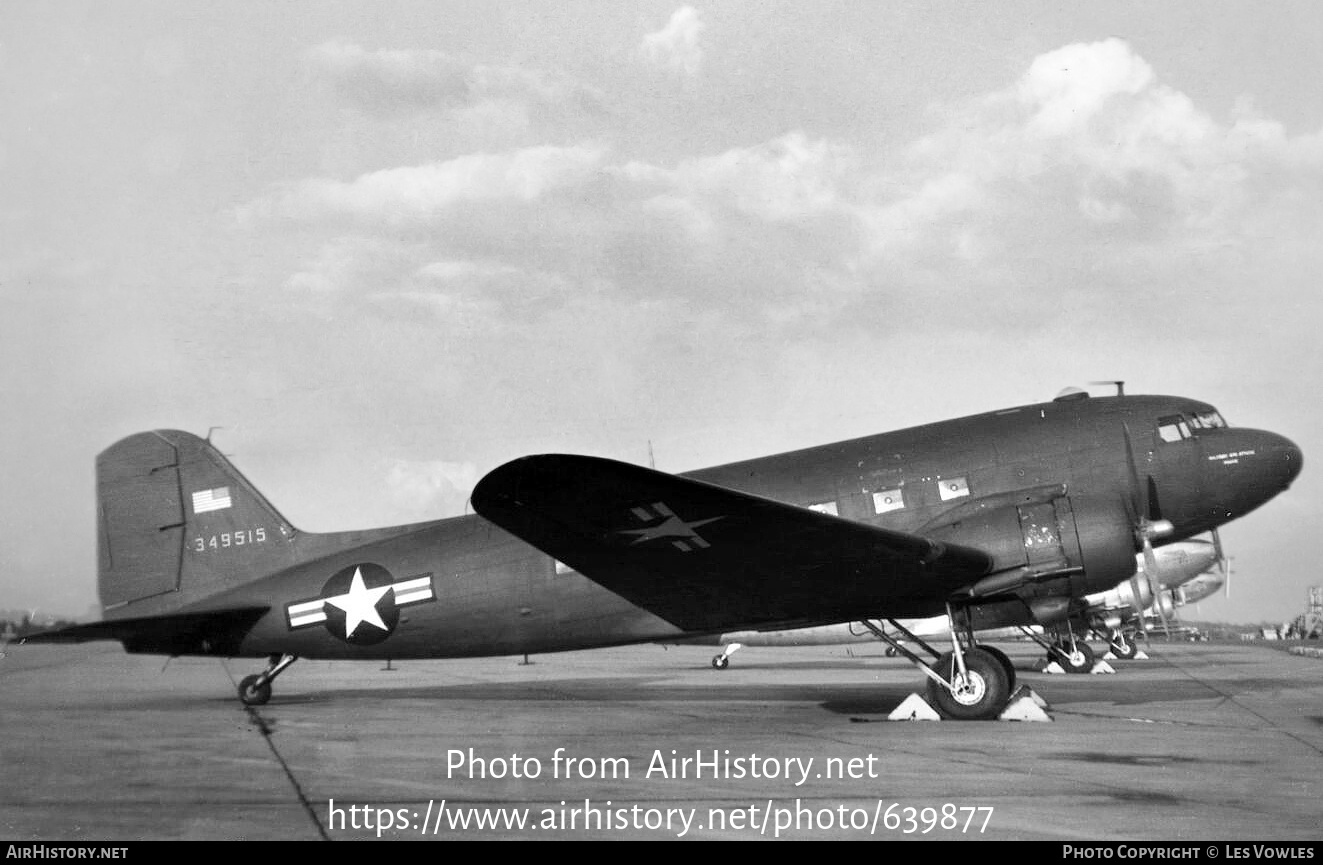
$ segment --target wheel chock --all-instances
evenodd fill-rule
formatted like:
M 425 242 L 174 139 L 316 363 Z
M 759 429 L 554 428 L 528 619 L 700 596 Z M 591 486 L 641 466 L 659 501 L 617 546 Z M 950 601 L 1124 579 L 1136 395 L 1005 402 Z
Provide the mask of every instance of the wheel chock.
M 898 707 L 889 714 L 888 720 L 897 721 L 910 721 L 914 720 L 927 721 L 940 721 L 941 717 L 925 699 L 916 693 L 911 693 Z
M 998 716 L 999 720 L 1014 721 L 1050 722 L 1054 719 L 1044 710 L 1048 707 L 1046 702 L 1028 687 L 1021 684 L 1015 691 L 1003 712 Z
M 1047 663 L 1040 672 L 1048 674 L 1066 674 L 1066 671 L 1054 660 Z
M 1097 660 L 1089 672 L 1093 675 L 1104 674 L 1115 674 L 1116 670 L 1104 660 Z
M 1102 656 L 1101 655 L 1101 660 L 1107 661 L 1120 659 L 1110 650 Z
M 1140 650 L 1136 654 L 1133 659 L 1136 660 L 1148 660 L 1150 656 L 1147 655 L 1144 651 Z
M 1049 709 L 1048 703 L 1031 688 L 1026 685 L 1020 685 L 1012 695 L 1011 699 L 1008 704 L 1022 697 L 1026 697 L 1036 704 L 1040 709 Z

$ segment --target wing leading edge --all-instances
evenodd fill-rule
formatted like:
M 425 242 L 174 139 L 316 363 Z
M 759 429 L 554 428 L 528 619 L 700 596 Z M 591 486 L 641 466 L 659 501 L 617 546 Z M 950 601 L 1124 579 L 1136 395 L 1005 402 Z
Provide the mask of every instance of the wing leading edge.
M 619 595 L 683 629 L 695 631 L 871 617 L 919 617 L 941 612 L 946 598 L 990 571 L 991 558 L 982 551 L 858 523 L 713 485 L 602 458 L 567 455 L 539 455 L 514 460 L 485 475 L 472 494 L 473 507 L 481 515 Z

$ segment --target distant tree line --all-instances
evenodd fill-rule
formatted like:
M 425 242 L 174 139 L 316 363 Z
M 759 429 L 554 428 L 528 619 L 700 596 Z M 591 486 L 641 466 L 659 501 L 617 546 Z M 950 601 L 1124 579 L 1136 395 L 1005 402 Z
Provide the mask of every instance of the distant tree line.
M 25 614 L 19 620 L 7 619 L 0 619 L 0 640 L 17 640 L 37 632 L 70 626 L 76 624 L 75 620 L 57 619 L 43 620 L 35 622 L 30 614 Z

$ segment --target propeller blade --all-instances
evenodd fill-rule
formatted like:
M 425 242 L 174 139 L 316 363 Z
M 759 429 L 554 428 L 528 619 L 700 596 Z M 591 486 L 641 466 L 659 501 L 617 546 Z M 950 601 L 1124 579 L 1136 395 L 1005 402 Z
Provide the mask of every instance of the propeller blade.
M 1229 560 L 1224 553 L 1218 530 L 1215 527 L 1211 532 L 1211 536 L 1214 544 L 1215 552 L 1222 574 L 1224 590 L 1224 597 L 1229 597 L 1230 573 L 1230 565 Z
M 1159 566 L 1151 542 L 1146 533 L 1143 543 L 1143 549 L 1146 575 L 1155 606 L 1162 622 L 1164 633 L 1170 639 L 1170 629 L 1166 614 L 1161 603 L 1161 582 L 1157 577 Z
M 1160 521 L 1162 518 L 1156 483 L 1152 475 L 1146 477 L 1147 483 L 1146 487 L 1148 502 L 1148 510 L 1146 513 L 1146 517 L 1149 521 L 1154 522 Z
M 1130 581 L 1132 593 L 1132 604 L 1141 630 L 1147 633 L 1147 628 L 1145 617 L 1147 610 L 1143 603 L 1141 585 L 1139 579 L 1139 574 L 1137 570 L 1136 573 L 1131 576 Z
M 1130 493 L 1130 513 L 1132 517 L 1132 523 L 1138 528 L 1141 517 L 1147 510 L 1141 498 L 1141 488 L 1132 439 L 1128 424 L 1123 423 L 1123 428 Z

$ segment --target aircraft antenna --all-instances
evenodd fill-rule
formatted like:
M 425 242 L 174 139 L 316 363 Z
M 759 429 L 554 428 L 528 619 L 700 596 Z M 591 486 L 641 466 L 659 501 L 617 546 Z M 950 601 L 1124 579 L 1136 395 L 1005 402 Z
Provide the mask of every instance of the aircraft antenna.
M 217 430 L 224 429 L 224 426 L 212 426 L 208 428 L 208 432 L 205 440 L 209 445 L 211 442 L 211 437 L 213 432 Z
M 647 443 L 648 445 L 649 467 L 655 470 L 655 459 L 651 440 L 649 439 Z

